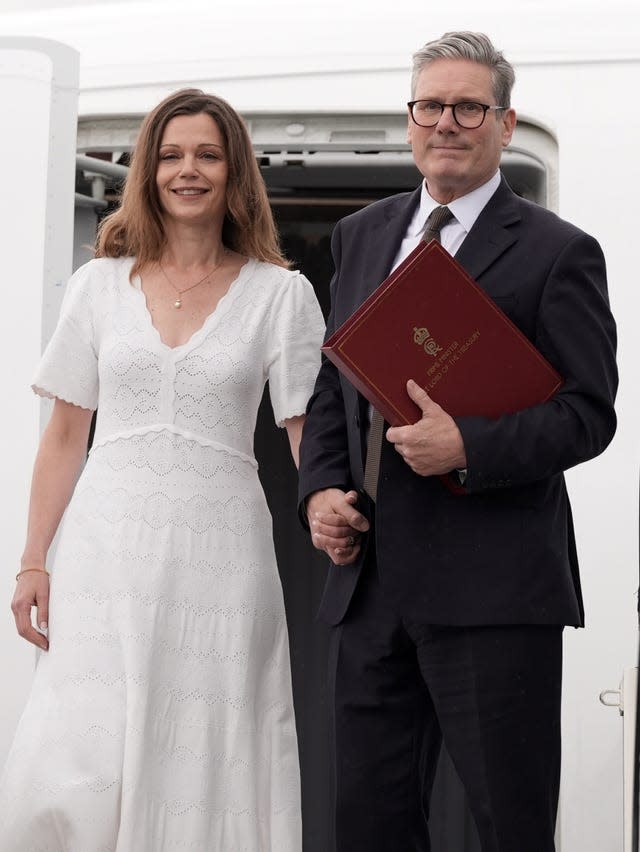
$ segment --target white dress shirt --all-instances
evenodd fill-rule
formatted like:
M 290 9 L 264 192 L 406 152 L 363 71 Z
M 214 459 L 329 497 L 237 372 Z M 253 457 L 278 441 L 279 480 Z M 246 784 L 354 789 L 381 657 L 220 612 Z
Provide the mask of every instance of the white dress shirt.
M 466 195 L 458 198 L 446 205 L 455 218 L 441 229 L 441 244 L 451 255 L 455 255 L 481 212 L 497 189 L 501 179 L 499 170 L 490 180 Z M 430 213 L 440 205 L 429 195 L 425 181 L 423 181 L 420 202 L 406 232 L 393 264 L 394 270 L 418 244 Z

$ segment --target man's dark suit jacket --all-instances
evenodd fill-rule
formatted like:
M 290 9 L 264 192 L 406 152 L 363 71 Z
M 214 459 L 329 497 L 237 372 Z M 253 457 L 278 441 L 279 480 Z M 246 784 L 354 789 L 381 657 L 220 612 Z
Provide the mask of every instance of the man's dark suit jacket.
M 455 256 L 460 263 L 561 374 L 565 384 L 549 402 L 493 420 L 482 417 L 455 418 L 465 445 L 468 467 L 464 496 L 449 492 L 438 477 L 421 477 L 411 470 L 388 442 L 384 441 L 375 515 L 375 549 L 381 583 L 402 614 L 420 623 L 455 625 L 582 625 L 584 616 L 573 527 L 563 471 L 600 453 L 612 439 L 616 423 L 613 405 L 617 383 L 614 321 L 609 309 L 604 258 L 597 241 L 547 210 L 517 197 L 503 179 Z M 367 403 L 325 358 L 309 405 L 301 449 L 299 497 L 302 502 L 317 489 L 362 489 L 367 420 Z M 336 270 L 332 283 L 332 309 L 326 335 L 331 335 L 387 276 L 420 197 L 420 189 L 375 203 L 337 223 L 331 244 Z M 319 615 L 331 624 L 339 624 L 347 610 L 369 542 L 364 541 L 358 562 L 350 566 L 331 566 Z M 360 505 L 368 513 L 366 497 Z

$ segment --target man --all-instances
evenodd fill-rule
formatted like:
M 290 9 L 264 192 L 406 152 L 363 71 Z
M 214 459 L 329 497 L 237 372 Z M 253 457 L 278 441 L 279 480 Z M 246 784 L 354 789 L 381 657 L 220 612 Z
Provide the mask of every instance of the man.
M 615 327 L 608 305 L 604 259 L 595 240 L 548 211 L 515 196 L 498 170 L 502 149 L 509 144 L 517 118 L 510 102 L 513 68 L 482 33 L 449 33 L 416 52 L 407 131 L 414 159 L 425 180 L 417 190 L 373 204 L 338 223 L 331 243 L 335 264 L 328 334 L 333 332 L 417 244 L 433 208 L 446 206 L 454 217 L 434 233 L 561 374 L 565 383 L 551 401 L 501 418 L 451 417 L 412 380 L 406 390 L 423 413 L 415 425 L 385 429 L 374 501 L 362 492 L 370 414 L 367 404 L 329 362 L 324 361 L 309 408 L 301 447 L 300 500 L 316 545 L 332 559 L 320 615 L 332 626 L 331 687 L 333 694 L 336 755 L 336 845 L 338 852 L 421 852 L 430 848 L 426 823 L 430 790 L 442 738 L 463 782 L 485 852 L 546 852 L 553 850 L 560 763 L 560 705 L 563 626 L 584 624 L 572 520 L 562 471 L 601 453 L 615 433 Z M 440 474 L 458 477 L 466 494 L 458 496 L 443 486 Z

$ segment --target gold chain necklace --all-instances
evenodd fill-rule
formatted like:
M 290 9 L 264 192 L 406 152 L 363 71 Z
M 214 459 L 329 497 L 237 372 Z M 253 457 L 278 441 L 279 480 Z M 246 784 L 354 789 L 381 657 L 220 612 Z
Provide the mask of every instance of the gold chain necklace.
M 176 292 L 177 297 L 174 303 L 174 308 L 179 309 L 182 307 L 182 295 L 203 283 L 220 267 L 226 258 L 227 250 L 224 248 L 220 261 L 201 278 L 193 284 L 181 290 L 172 282 L 160 261 L 158 261 L 159 266 L 165 278 L 171 287 Z

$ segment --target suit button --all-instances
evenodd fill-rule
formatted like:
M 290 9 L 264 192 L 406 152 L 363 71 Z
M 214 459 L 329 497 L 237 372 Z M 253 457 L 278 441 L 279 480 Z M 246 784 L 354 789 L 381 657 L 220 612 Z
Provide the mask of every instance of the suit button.
M 354 418 L 354 423 L 356 427 L 356 428 L 360 428 L 360 419 L 358 415 L 355 415 Z

